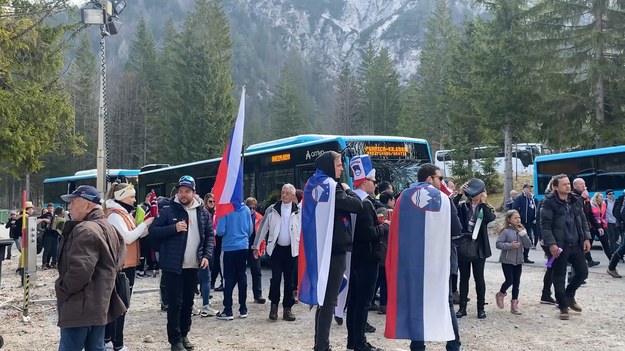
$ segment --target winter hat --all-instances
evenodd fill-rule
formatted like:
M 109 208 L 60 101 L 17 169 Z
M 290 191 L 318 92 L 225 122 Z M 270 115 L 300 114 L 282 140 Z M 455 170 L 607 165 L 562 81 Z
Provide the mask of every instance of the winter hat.
M 350 168 L 353 176 L 354 182 L 354 188 L 359 187 L 366 179 L 375 180 L 375 176 L 376 170 L 373 168 L 371 159 L 369 155 L 365 154 L 353 157 L 350 162 Z

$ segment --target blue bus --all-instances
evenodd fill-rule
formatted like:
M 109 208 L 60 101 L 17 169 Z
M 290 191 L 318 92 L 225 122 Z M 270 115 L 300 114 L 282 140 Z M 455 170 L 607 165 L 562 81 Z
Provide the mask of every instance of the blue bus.
M 549 180 L 554 176 L 560 174 L 564 174 L 568 175 L 571 181 L 576 178 L 584 178 L 588 191 L 591 197 L 595 192 L 604 192 L 608 189 L 614 190 L 616 198 L 622 193 L 625 187 L 625 146 L 616 146 L 610 147 L 548 155 L 538 156 L 534 162 L 534 178 L 535 190 L 537 199 L 541 199 L 544 195 Z
M 429 143 L 423 139 L 387 136 L 345 136 L 309 134 L 296 136 L 250 145 L 244 152 L 244 196 L 252 196 L 257 199 L 259 209 L 263 210 L 280 196 L 281 187 L 286 183 L 291 183 L 297 188 L 303 189 L 307 180 L 315 171 L 314 162 L 317 156 L 326 151 L 343 152 L 344 161 L 347 165 L 351 156 L 368 153 L 372 159 L 378 181 L 386 180 L 393 184 L 395 191 L 399 191 L 416 181 L 416 172 L 420 165 L 432 162 Z M 143 172 L 139 176 L 140 189 L 138 198 L 142 198 L 147 192 L 154 190 L 159 195 L 168 196 L 181 175 L 189 174 L 196 179 L 198 195 L 202 197 L 213 189 L 221 158 L 216 158 Z M 352 184 L 348 172 L 343 172 L 344 181 Z
M 57 206 L 63 206 L 65 205 L 60 198 L 61 195 L 67 194 L 73 192 L 79 185 L 90 185 L 96 187 L 97 177 L 97 170 L 91 170 L 78 171 L 74 175 L 44 179 L 44 204 L 53 203 Z M 131 183 L 137 188 L 140 170 L 115 169 L 107 170 L 108 177 L 107 181 L 109 184 L 116 181 Z

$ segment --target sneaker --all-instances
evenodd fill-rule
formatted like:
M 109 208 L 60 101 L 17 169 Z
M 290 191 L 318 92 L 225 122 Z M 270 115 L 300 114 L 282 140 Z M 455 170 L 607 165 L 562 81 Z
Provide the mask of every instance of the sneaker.
M 199 308 L 198 308 L 194 305 L 193 304 L 192 311 L 192 315 L 200 315 L 201 312 Z
M 144 271 L 136 271 L 136 277 L 139 278 L 144 278 L 146 275 Z
M 342 317 L 334 316 L 334 319 L 336 323 L 340 326 L 343 324 L 343 319 Z
M 379 309 L 378 310 L 378 314 L 384 315 L 386 314 L 387 306 L 385 305 L 380 305 Z
M 203 317 L 211 317 L 216 315 L 216 311 L 212 309 L 209 305 L 204 305 L 201 310 L 200 312 L 200 316 Z
M 247 312 L 240 313 L 239 316 L 240 319 L 244 319 L 248 317 L 248 312 L 246 311 Z
M 223 285 L 221 285 L 217 287 L 214 290 L 214 291 L 219 292 L 225 291 L 224 290 L 224 289 Z
M 183 346 L 182 342 L 176 342 L 178 343 L 171 344 L 171 351 L 186 351 L 185 347 Z
M 560 320 L 568 320 L 570 319 L 568 311 L 568 308 L 563 308 L 565 309 L 560 309 L 560 313 L 559 316 Z
M 108 351 L 112 351 L 114 350 L 114 346 L 112 342 L 113 341 L 109 341 L 105 343 L 105 350 Z
M 524 263 L 528 264 L 532 264 L 536 262 L 530 260 L 529 258 L 525 258 L 524 261 Z
M 124 346 L 120 349 L 115 351 L 129 351 L 129 347 L 128 349 L 126 346 Z
M 616 269 L 612 270 L 608 269 L 607 272 L 608 274 L 614 278 L 622 278 L 622 276 L 618 273 Z
M 218 312 L 216 315 L 216 319 L 221 320 L 225 320 L 230 321 L 234 319 L 232 313 L 228 314 L 225 313 L 225 311 L 223 312 Z
M 365 332 L 368 333 L 373 333 L 377 330 L 376 329 L 375 327 L 371 325 L 367 322 L 367 324 L 365 326 Z
M 588 261 L 588 266 L 589 268 L 592 267 L 596 266 L 600 264 L 600 261 L 590 261 L 589 263 Z
M 550 296 L 542 296 L 540 302 L 541 304 L 556 305 L 557 303 L 557 301 L 553 298 Z

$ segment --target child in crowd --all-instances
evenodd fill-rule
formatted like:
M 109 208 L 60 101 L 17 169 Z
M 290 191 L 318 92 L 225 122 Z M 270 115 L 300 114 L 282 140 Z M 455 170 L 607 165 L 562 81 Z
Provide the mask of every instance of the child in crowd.
M 505 277 L 505 280 L 500 289 L 496 294 L 496 304 L 500 309 L 504 309 L 504 299 L 507 295 L 506 290 L 512 285 L 511 314 L 520 315 L 518 298 L 519 294 L 520 276 L 521 278 L 523 259 L 523 249 L 531 247 L 532 244 L 527 235 L 527 232 L 521 223 L 521 218 L 519 213 L 515 210 L 510 210 L 506 212 L 504 225 L 498 237 L 496 244 L 497 249 L 501 250 L 499 261 L 501 263 L 503 272 Z

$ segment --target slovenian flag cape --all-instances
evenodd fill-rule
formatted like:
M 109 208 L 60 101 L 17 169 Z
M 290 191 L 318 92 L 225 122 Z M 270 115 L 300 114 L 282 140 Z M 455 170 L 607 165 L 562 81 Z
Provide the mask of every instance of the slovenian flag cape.
M 444 341 L 453 340 L 454 336 L 448 300 L 449 291 L 451 237 L 451 205 L 448 197 L 429 183 L 418 183 L 403 191 L 396 203 L 391 220 L 387 255 L 385 263 L 388 293 L 385 337 L 392 339 L 407 339 L 421 341 Z
M 299 252 L 298 279 L 298 285 L 299 301 L 312 306 L 323 306 L 328 278 L 331 255 L 334 226 L 335 204 L 335 199 L 337 182 L 319 169 L 314 174 L 305 185 L 302 207 L 302 228 Z

